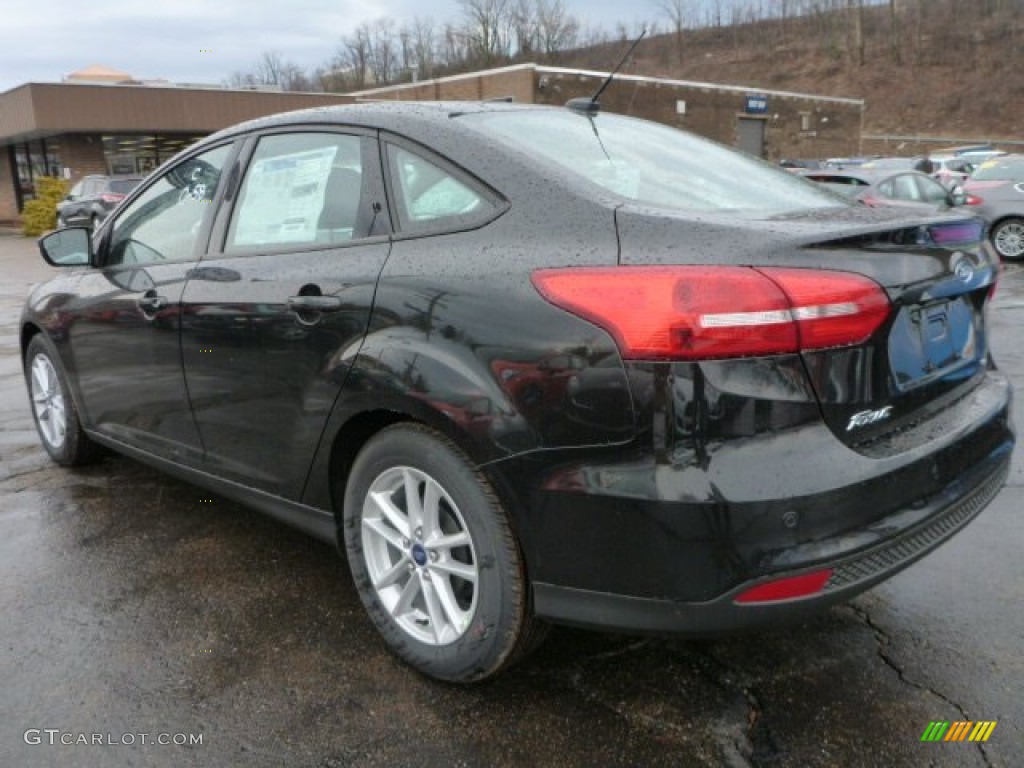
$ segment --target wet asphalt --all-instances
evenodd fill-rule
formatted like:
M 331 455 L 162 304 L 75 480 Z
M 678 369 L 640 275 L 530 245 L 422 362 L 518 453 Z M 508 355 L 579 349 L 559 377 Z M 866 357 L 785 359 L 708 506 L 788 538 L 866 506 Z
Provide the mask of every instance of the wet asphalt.
M 0 767 L 79 766 L 639 766 L 1024 766 L 1024 458 L 1018 449 L 1008 485 L 992 505 L 961 534 L 916 565 L 863 596 L 798 627 L 739 638 L 701 642 L 623 637 L 559 628 L 529 660 L 494 682 L 468 688 L 431 683 L 389 656 L 364 614 L 342 559 L 329 547 L 255 513 L 117 456 L 85 470 L 65 471 L 49 463 L 34 432 L 19 361 L 17 326 L 21 304 L 31 285 L 50 274 L 29 240 L 0 236 Z M 991 317 L 995 356 L 1024 394 L 1024 267 L 1009 266 L 1003 274 Z M 931 721 L 998 721 L 987 744 L 920 742 Z M 1019 397 L 1015 407 L 1017 425 L 1024 425 Z

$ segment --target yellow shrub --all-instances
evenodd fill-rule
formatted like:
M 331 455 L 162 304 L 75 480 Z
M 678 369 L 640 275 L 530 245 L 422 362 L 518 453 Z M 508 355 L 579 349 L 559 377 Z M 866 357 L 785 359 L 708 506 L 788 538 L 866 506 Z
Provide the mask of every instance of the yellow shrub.
M 69 187 L 68 182 L 59 178 L 43 176 L 35 179 L 36 198 L 25 203 L 22 214 L 23 225 L 22 229 L 24 236 L 37 236 L 56 227 L 56 206 L 67 194 Z

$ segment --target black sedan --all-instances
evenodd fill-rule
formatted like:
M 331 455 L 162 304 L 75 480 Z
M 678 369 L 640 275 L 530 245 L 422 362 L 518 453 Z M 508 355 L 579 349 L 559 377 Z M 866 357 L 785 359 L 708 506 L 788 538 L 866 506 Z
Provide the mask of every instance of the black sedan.
M 85 229 L 62 229 L 40 241 L 46 260 L 66 270 L 31 293 L 20 324 L 24 367 L 42 444 L 58 464 L 78 465 L 113 449 L 244 503 L 339 545 L 369 615 L 394 653 L 430 676 L 453 681 L 483 680 L 524 656 L 552 621 L 633 632 L 719 633 L 799 618 L 857 594 L 925 555 L 972 520 L 1003 486 L 1015 437 L 1009 420 L 1010 386 L 990 358 L 984 314 L 999 267 L 977 220 L 854 205 L 783 171 L 703 139 L 652 123 L 587 110 L 469 103 L 364 105 L 291 113 L 251 122 L 210 136 L 145 181 L 90 239 Z
M 72 225 L 86 225 L 95 229 L 109 214 L 142 180 L 142 176 L 123 176 L 111 177 L 99 175 L 85 177 L 73 186 L 66 197 L 57 206 L 57 225 L 61 227 Z

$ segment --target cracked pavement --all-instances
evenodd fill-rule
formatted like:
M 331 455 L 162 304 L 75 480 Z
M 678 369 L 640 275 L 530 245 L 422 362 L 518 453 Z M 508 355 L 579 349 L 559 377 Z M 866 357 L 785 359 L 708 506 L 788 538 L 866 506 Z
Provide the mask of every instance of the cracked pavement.
M 1008 487 L 964 533 L 874 591 L 802 625 L 751 636 L 701 642 L 613 636 L 559 628 L 527 662 L 494 682 L 468 689 L 424 680 L 391 658 L 365 617 L 344 563 L 332 549 L 244 508 L 209 495 L 120 457 L 77 472 L 50 465 L 33 429 L 18 358 L 17 318 L 29 286 L 49 274 L 29 240 L 0 235 L 0 675 L 0 764 L 14 766 L 310 766 L 699 766 L 1015 766 L 1024 752 L 1024 579 L 1021 451 L 1016 453 Z M 995 357 L 1024 393 L 1024 349 L 1015 343 L 1024 320 L 1024 267 L 1011 266 L 1004 272 L 991 316 Z M 27 745 L 22 735 L 29 727 L 87 734 L 168 733 L 203 734 L 201 747 Z M 990 741 L 985 745 L 919 742 L 930 720 L 998 720 Z M 1015 420 L 1024 425 L 1019 396 Z

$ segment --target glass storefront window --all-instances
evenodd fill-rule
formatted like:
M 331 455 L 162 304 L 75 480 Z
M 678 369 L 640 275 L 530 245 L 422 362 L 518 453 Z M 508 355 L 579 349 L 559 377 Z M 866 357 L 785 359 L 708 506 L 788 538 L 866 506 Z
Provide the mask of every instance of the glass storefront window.
M 154 134 L 154 135 L 102 135 L 103 149 L 109 172 L 113 174 L 143 174 L 148 173 L 167 160 L 203 137 L 195 135 Z
M 46 139 L 12 145 L 10 152 L 14 159 L 15 179 L 15 197 L 18 210 L 22 210 L 24 202 L 35 198 L 35 181 L 42 176 L 60 177 L 62 173 L 59 154 L 59 142 L 53 139 Z

